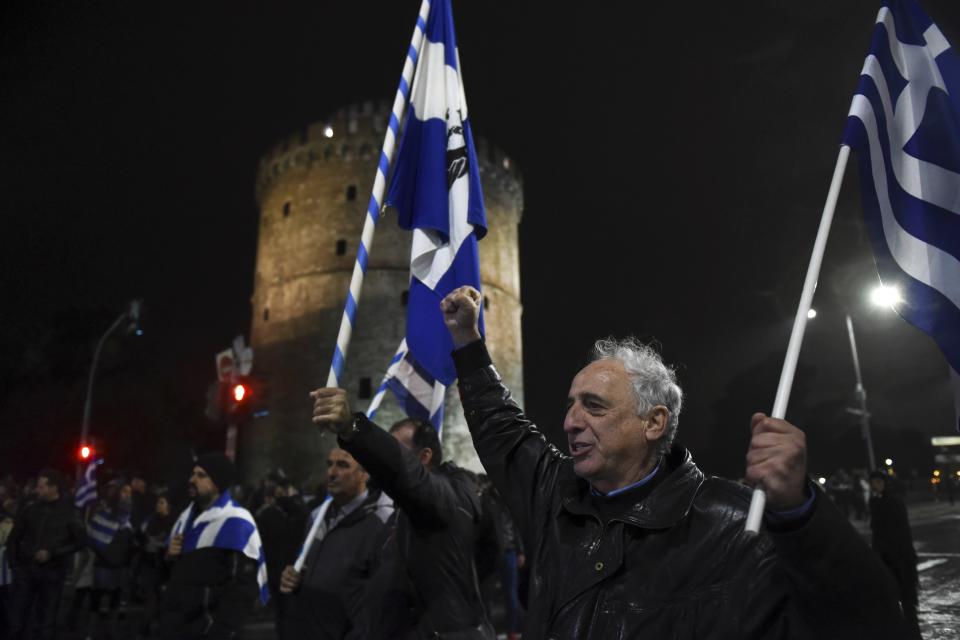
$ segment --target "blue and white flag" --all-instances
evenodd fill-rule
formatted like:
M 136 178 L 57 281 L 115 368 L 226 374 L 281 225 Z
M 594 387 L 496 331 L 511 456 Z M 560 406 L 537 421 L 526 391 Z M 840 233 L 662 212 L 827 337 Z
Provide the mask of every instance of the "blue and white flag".
M 411 357 L 405 338 L 390 363 L 381 385 L 371 402 L 366 414 L 369 419 L 373 420 L 387 389 L 393 392 L 406 415 L 430 422 L 442 438 L 442 432 L 446 386 L 436 380 Z
M 76 507 L 82 509 L 97 500 L 96 468 L 100 462 L 91 460 L 75 492 L 74 503 Z
M 851 107 L 843 141 L 858 153 L 863 206 L 880 276 L 885 285 L 899 285 L 904 299 L 895 309 L 903 318 L 931 336 L 943 352 L 951 368 L 960 429 L 960 233 L 960 60 L 936 25 L 914 0 L 889 0 L 879 11 L 871 45 Z
M 125 528 L 132 531 L 132 527 L 130 523 L 129 516 L 117 516 L 105 510 L 101 509 L 94 514 L 87 525 L 87 536 L 92 546 L 100 552 L 104 552 L 109 546 L 118 533 Z
M 269 597 L 265 559 L 262 543 L 253 517 L 247 510 L 233 502 L 229 490 L 222 493 L 215 503 L 191 520 L 195 505 L 191 503 L 180 515 L 171 532 L 171 536 L 178 534 L 183 535 L 183 554 L 206 548 L 217 548 L 238 551 L 259 564 L 257 578 L 261 602 L 266 603 Z
M 453 345 L 439 309 L 439 302 L 451 291 L 464 284 L 480 289 L 479 257 L 477 241 L 486 234 L 486 222 L 477 161 L 466 104 L 455 37 L 450 0 L 434 0 L 431 4 L 411 90 L 409 107 L 386 203 L 398 209 L 400 226 L 413 232 L 406 340 L 410 350 L 405 358 L 411 369 L 427 373 L 425 380 L 433 388 L 434 383 L 449 385 L 457 378 L 451 355 Z

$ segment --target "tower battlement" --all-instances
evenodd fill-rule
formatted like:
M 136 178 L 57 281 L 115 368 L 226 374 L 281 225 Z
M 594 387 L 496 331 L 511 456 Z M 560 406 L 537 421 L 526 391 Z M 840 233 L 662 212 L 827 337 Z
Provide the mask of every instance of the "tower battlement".
M 327 119 L 315 122 L 295 133 L 282 138 L 260 158 L 256 178 L 255 193 L 258 204 L 263 205 L 264 194 L 290 170 L 301 169 L 309 170 L 315 165 L 334 162 L 355 161 L 366 162 L 371 168 L 381 150 L 386 129 L 391 113 L 391 105 L 386 102 L 367 101 L 359 105 L 353 105 L 339 110 Z M 480 171 L 486 189 L 497 188 L 497 196 L 510 200 L 511 210 L 522 211 L 522 183 L 516 163 L 502 149 L 477 136 L 475 142 Z

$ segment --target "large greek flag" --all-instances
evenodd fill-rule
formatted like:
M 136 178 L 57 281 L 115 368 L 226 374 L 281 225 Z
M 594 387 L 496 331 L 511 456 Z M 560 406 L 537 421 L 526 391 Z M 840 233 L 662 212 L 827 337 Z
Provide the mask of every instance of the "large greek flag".
M 432 399 L 437 384 L 449 385 L 457 378 L 450 353 L 453 345 L 439 309 L 439 303 L 446 294 L 463 284 L 480 288 L 479 259 L 477 241 L 486 234 L 486 223 L 477 162 L 462 82 L 450 0 L 431 0 L 425 27 L 425 38 L 418 56 L 410 97 L 410 103 L 386 202 L 398 210 L 400 226 L 413 231 L 406 342 L 409 348 L 404 360 L 430 388 Z M 428 404 L 428 409 L 434 409 L 427 418 L 435 419 L 436 410 Z
M 191 520 L 195 505 L 191 503 L 180 515 L 171 532 L 171 536 L 178 534 L 183 535 L 183 554 L 206 548 L 218 548 L 238 551 L 259 564 L 257 578 L 261 602 L 266 603 L 269 597 L 265 559 L 262 543 L 254 520 L 249 512 L 232 501 L 229 490 L 222 493 L 215 503 Z
M 96 502 L 97 496 L 96 468 L 100 462 L 95 461 L 91 461 L 88 466 L 75 492 L 74 503 L 76 507 L 82 509 L 92 503 Z
M 895 308 L 902 317 L 934 338 L 950 365 L 960 417 L 960 257 L 960 60 L 936 25 L 914 0 L 892 0 L 885 2 L 878 15 L 872 41 L 851 106 L 843 141 L 858 153 L 865 216 L 881 278 L 886 285 L 897 284 L 904 293 L 904 301 Z

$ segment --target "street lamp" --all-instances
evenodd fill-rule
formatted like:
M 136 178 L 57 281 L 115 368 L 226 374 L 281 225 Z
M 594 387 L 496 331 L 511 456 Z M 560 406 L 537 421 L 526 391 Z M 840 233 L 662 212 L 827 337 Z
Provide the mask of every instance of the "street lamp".
M 874 305 L 879 307 L 892 308 L 903 301 L 900 291 L 896 286 L 891 286 L 879 285 L 871 291 L 871 300 Z
M 890 458 L 886 458 L 885 461 L 886 466 L 891 467 L 893 466 L 893 460 Z
M 98 362 L 103 346 L 110 335 L 126 322 L 128 332 L 140 336 L 143 332 L 139 321 L 142 304 L 142 300 L 136 299 L 130 302 L 125 310 L 118 316 L 99 340 L 95 349 L 92 362 L 88 381 L 80 439 L 81 448 L 88 446 L 89 428 L 92 404 L 92 396 Z M 79 479 L 82 470 L 78 461 L 77 474 Z

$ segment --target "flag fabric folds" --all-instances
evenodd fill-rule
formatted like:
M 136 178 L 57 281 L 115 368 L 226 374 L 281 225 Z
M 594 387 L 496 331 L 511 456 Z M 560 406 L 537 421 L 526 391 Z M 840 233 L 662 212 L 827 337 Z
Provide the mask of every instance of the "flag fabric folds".
M 436 407 L 427 399 L 444 392 L 435 385 L 449 385 L 457 378 L 450 353 L 454 349 L 439 309 L 439 301 L 458 286 L 469 285 L 480 289 L 478 240 L 486 234 L 486 222 L 477 160 L 466 103 L 454 30 L 450 0 L 435 0 L 431 4 L 410 94 L 410 102 L 386 202 L 397 209 L 400 227 L 413 231 L 406 342 L 409 348 L 401 366 L 411 385 L 430 385 L 431 395 L 421 386 L 410 388 L 398 374 L 390 387 L 402 395 L 401 402 L 417 402 L 427 408 L 431 420 L 436 416 Z
M 83 509 L 88 505 L 97 501 L 97 494 L 96 469 L 98 463 L 92 460 L 88 465 L 81 480 L 76 490 L 74 498 L 74 505 L 78 508 Z
M 885 285 L 898 284 L 905 300 L 895 308 L 903 318 L 932 337 L 950 364 L 958 417 L 960 413 L 960 221 L 960 60 L 939 29 L 914 0 L 889 0 L 878 13 L 871 45 L 849 113 L 843 141 L 857 152 L 865 216 L 880 276 Z
M 116 516 L 104 510 L 101 510 L 94 514 L 87 525 L 87 535 L 88 539 L 95 548 L 102 552 L 106 551 L 118 532 L 124 529 L 133 530 L 128 517 Z
M 224 491 L 216 502 L 194 518 L 193 513 L 195 505 L 191 503 L 179 516 L 170 535 L 183 534 L 183 555 L 204 548 L 221 548 L 240 552 L 258 563 L 257 578 L 261 602 L 266 603 L 269 598 L 264 550 L 254 519 L 248 511 L 235 503 L 232 499 L 229 491 Z
M 380 387 L 372 399 L 366 413 L 368 419 L 373 420 L 387 390 L 392 391 L 406 415 L 430 422 L 442 437 L 442 432 L 446 386 L 436 380 L 418 364 L 410 355 L 405 338 L 391 361 Z

